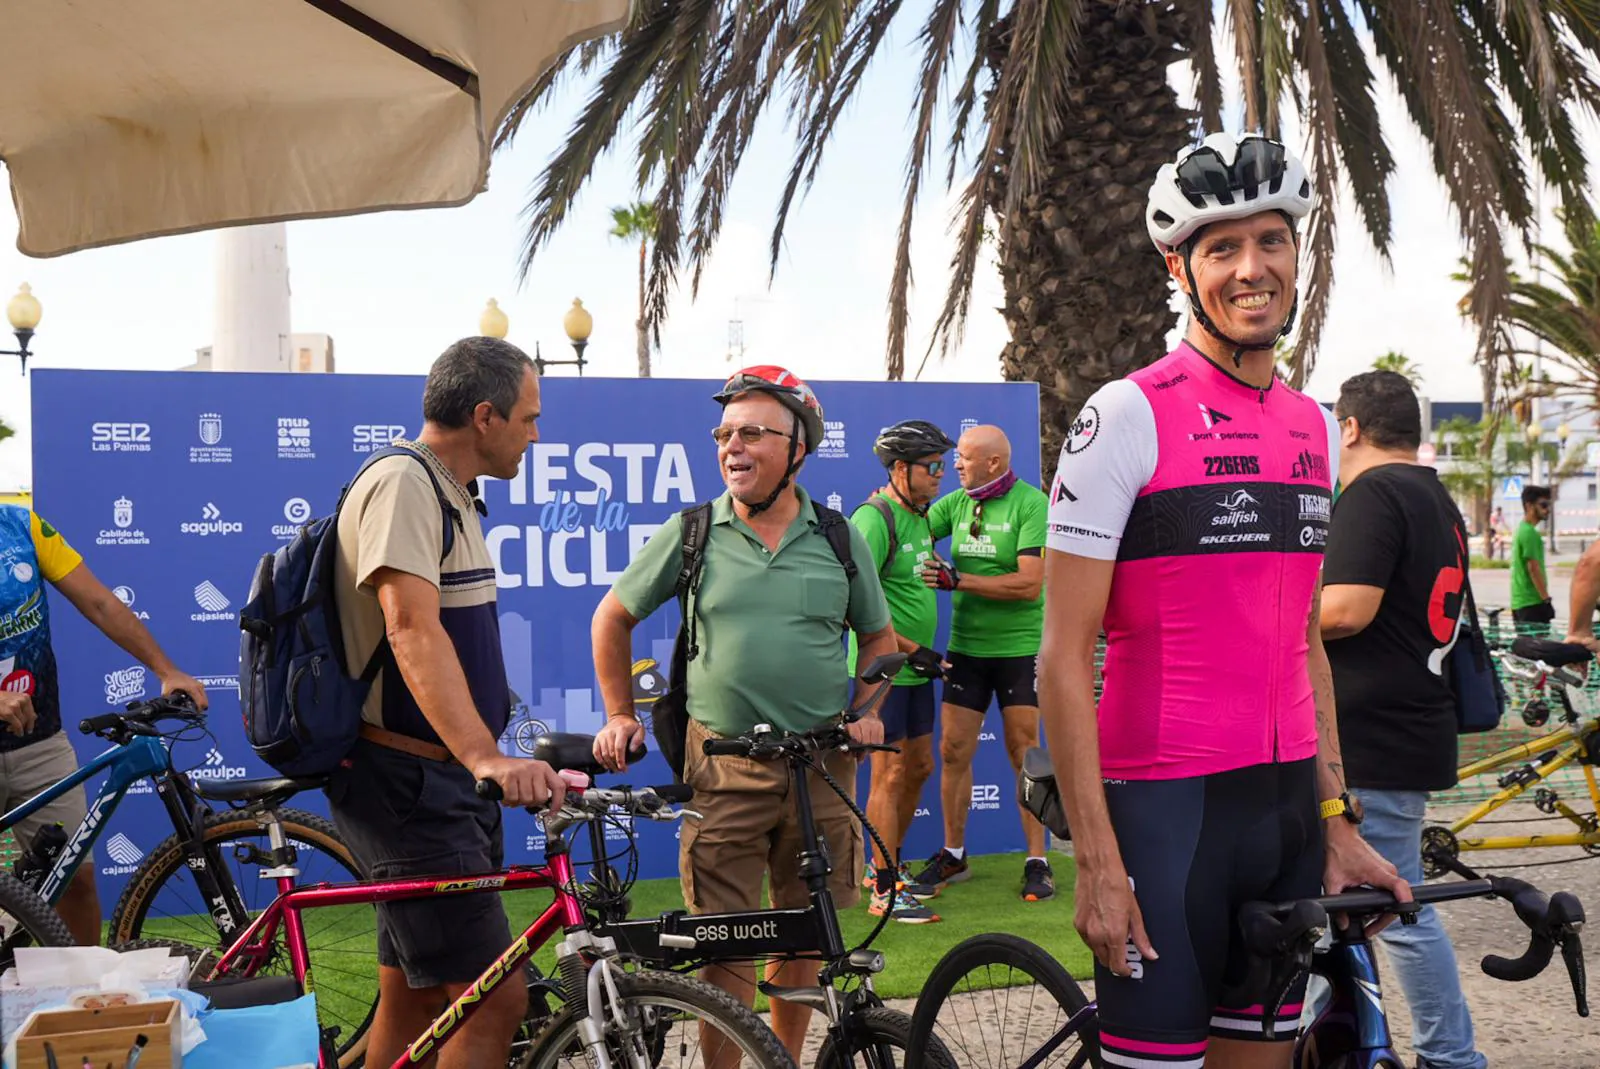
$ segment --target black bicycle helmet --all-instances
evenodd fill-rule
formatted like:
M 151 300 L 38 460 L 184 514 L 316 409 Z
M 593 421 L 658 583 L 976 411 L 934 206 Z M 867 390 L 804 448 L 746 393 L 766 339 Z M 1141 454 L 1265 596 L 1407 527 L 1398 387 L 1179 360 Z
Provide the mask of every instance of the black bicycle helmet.
M 938 426 L 925 420 L 904 420 L 882 429 L 874 443 L 874 452 L 887 469 L 898 461 L 910 462 L 931 455 L 944 453 L 956 445 Z

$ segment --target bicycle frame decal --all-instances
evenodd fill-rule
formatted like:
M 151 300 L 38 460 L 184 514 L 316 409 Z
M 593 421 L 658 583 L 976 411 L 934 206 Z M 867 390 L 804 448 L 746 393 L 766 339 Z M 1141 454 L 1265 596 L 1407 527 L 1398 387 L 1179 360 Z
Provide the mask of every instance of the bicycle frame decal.
M 680 911 L 649 919 L 596 926 L 597 934 L 613 937 L 620 947 L 644 960 L 671 965 L 686 964 L 702 960 L 727 960 L 816 953 L 823 948 L 823 938 L 814 908 L 795 910 L 768 910 L 691 916 Z M 663 944 L 662 936 L 693 940 L 691 947 Z
M 525 932 L 472 984 L 430 1026 L 429 1033 L 412 1044 L 401 1064 L 420 1064 L 430 1055 L 436 1045 L 446 1039 L 463 1021 L 471 1006 L 493 991 L 507 975 L 517 975 L 521 963 L 530 953 L 529 933 Z
M 55 905 L 86 855 L 90 854 L 101 830 L 129 788 L 145 777 L 158 775 L 170 768 L 167 752 L 156 738 L 138 737 L 125 746 L 115 746 L 103 752 L 43 792 L 0 817 L 0 830 L 7 829 L 103 771 L 109 773 L 98 795 L 89 806 L 85 819 L 71 835 L 39 889 L 40 897 Z M 25 850 L 32 844 L 18 844 Z
M 502 888 L 506 883 L 506 876 L 495 876 L 442 882 L 435 886 L 434 892 L 444 894 L 467 890 L 486 890 Z

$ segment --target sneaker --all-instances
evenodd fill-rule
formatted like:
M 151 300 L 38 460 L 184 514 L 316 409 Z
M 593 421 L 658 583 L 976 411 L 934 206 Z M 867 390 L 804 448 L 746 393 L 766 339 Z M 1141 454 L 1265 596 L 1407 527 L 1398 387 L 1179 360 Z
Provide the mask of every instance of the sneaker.
M 1047 861 L 1036 859 L 1029 859 L 1025 864 L 1021 895 L 1024 901 L 1033 902 L 1047 900 L 1055 896 L 1055 884 L 1051 867 Z
M 946 850 L 942 849 L 930 858 L 921 871 L 914 875 L 912 882 L 929 886 L 941 887 L 947 884 L 965 881 L 972 876 L 965 854 L 959 861 Z
M 938 896 L 941 889 L 936 885 L 921 884 L 912 879 L 908 866 L 902 863 L 898 872 L 898 888 L 916 899 L 930 899 Z M 875 892 L 877 888 L 875 866 L 869 862 L 865 865 L 865 872 L 862 882 L 862 888 Z
M 941 920 L 940 916 L 908 894 L 897 889 L 892 891 L 881 892 L 873 891 L 868 911 L 871 915 L 880 917 L 892 910 L 892 920 L 899 923 L 916 924 L 936 923 Z

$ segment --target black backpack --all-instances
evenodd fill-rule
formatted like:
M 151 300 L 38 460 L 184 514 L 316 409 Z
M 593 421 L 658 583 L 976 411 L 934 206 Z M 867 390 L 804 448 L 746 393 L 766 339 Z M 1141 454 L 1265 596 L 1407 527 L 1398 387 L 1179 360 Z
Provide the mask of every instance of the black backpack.
M 892 568 L 899 546 L 896 529 L 896 524 L 893 507 L 879 494 L 875 494 L 857 507 L 856 511 L 870 506 L 880 513 L 887 527 L 888 547 L 886 558 L 879 570 L 880 579 L 888 576 Z
M 688 719 L 686 685 L 687 665 L 698 656 L 696 617 L 692 603 L 697 593 L 702 573 L 704 549 L 709 537 L 712 503 L 706 502 L 680 511 L 682 564 L 674 586 L 682 621 L 675 643 L 667 692 L 651 708 L 651 727 L 658 748 L 681 783 L 683 773 Z M 857 573 L 850 543 L 849 521 L 838 511 L 813 503 L 818 520 L 817 532 L 826 538 L 848 581 L 853 581 Z

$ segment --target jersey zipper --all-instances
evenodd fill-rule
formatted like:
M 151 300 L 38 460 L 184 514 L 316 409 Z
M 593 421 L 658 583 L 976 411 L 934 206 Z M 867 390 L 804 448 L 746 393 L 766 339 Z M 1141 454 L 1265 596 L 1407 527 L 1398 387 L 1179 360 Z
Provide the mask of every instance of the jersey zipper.
M 1284 594 L 1284 580 L 1287 557 L 1287 533 L 1289 526 L 1283 503 L 1285 498 L 1280 489 L 1278 528 L 1285 540 L 1284 550 L 1275 555 L 1278 559 L 1276 596 L 1271 603 L 1275 616 L 1273 652 L 1269 665 L 1268 689 L 1266 697 L 1266 711 L 1269 721 L 1270 750 L 1273 764 L 1279 763 L 1280 757 L 1279 727 L 1275 697 L 1278 692 L 1281 660 L 1283 616 L 1281 610 Z M 1270 422 L 1266 417 L 1266 390 L 1257 390 L 1265 446 L 1272 452 L 1273 470 L 1280 470 L 1275 466 L 1280 459 L 1277 440 L 1265 440 Z

